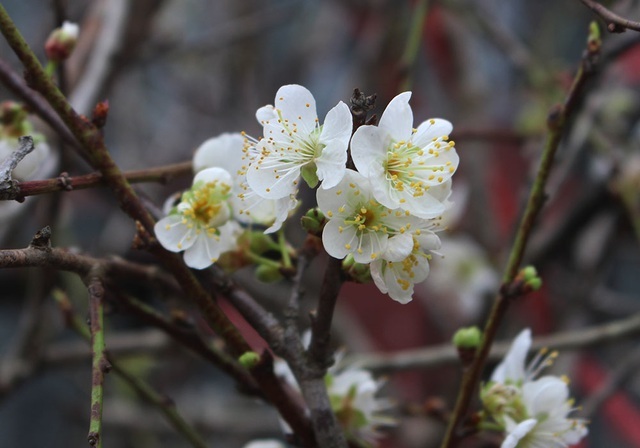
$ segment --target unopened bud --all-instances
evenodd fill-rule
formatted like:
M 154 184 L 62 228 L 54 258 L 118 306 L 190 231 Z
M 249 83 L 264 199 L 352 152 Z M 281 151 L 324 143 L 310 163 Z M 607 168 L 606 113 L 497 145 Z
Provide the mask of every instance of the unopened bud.
M 528 267 L 523 268 L 520 273 L 524 281 L 528 281 L 532 279 L 537 277 L 537 271 L 535 267 L 531 266 L 526 266 Z
M 261 264 L 256 269 L 256 278 L 261 281 L 267 283 L 271 283 L 279 281 L 283 278 L 279 268 L 271 265 Z
M 100 129 L 104 127 L 106 123 L 109 110 L 109 100 L 104 100 L 106 101 L 99 102 L 94 108 L 92 115 L 92 122 L 96 127 L 96 128 Z
M 342 267 L 344 271 L 348 274 L 351 280 L 360 283 L 368 283 L 371 279 L 370 267 L 368 264 L 356 263 L 355 260 L 350 253 L 342 262 Z
M 323 213 L 317 208 L 309 210 L 301 219 L 301 224 L 304 229 L 308 232 L 315 235 L 319 235 L 321 232 L 325 222 L 325 218 Z
M 482 332 L 478 327 L 474 326 L 473 327 L 463 328 L 459 329 L 453 336 L 453 343 L 456 348 L 462 348 L 467 349 L 471 348 L 475 349 L 479 346 L 482 340 Z
M 260 361 L 260 356 L 257 352 L 249 351 L 242 354 L 238 359 L 241 365 L 248 369 L 255 367 Z
M 526 281 L 525 285 L 532 291 L 536 291 L 540 289 L 542 285 L 542 280 L 538 277 Z
M 45 44 L 45 52 L 49 60 L 55 62 L 60 62 L 66 60 L 71 54 L 76 44 L 79 32 L 79 27 L 77 24 L 65 21 L 62 26 L 52 31 Z

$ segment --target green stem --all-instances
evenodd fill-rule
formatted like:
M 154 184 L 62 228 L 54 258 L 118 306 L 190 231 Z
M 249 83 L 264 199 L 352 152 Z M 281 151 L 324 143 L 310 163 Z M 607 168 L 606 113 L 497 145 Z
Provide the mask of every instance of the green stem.
M 413 79 L 412 72 L 419 49 L 427 11 L 428 9 L 428 0 L 418 0 L 412 14 L 412 21 L 410 27 L 409 33 L 404 51 L 400 61 L 400 68 L 402 76 L 402 80 L 400 84 L 400 91 L 405 91 L 410 90 L 413 83 Z
M 105 353 L 104 324 L 103 309 L 104 289 L 102 281 L 100 277 L 97 273 L 91 273 L 88 285 L 89 298 L 90 331 L 92 350 L 93 354 L 90 425 L 88 437 L 89 446 L 100 448 L 102 447 L 102 415 L 104 391 L 103 389 L 104 379 L 104 375 L 109 371 L 110 366 Z
M 544 202 L 544 188 L 553 163 L 555 154 L 561 140 L 567 119 L 574 110 L 597 57 L 600 51 L 600 40 L 594 37 L 593 28 L 588 40 L 587 50 L 563 105 L 552 109 L 548 118 L 548 133 L 538 170 L 528 200 L 524 214 L 520 222 L 503 277 L 503 285 L 494 303 L 484 329 L 483 340 L 472 363 L 464 373 L 456 402 L 441 448 L 451 448 L 457 439 L 456 431 L 467 411 L 501 321 L 505 314 L 513 297 L 505 293 L 517 275 L 532 228 Z
M 292 267 L 291 257 L 290 257 L 288 245 L 283 228 L 278 230 L 278 244 L 280 252 L 281 252 L 283 265 L 286 270 Z
M 56 62 L 49 60 L 46 65 L 44 69 L 45 72 L 48 77 L 52 78 L 55 74 L 58 65 Z
M 276 269 L 280 269 L 282 267 L 280 263 L 265 257 L 263 257 L 247 249 L 245 253 L 250 260 L 255 263 L 272 267 Z
M 114 372 L 126 382 L 143 399 L 160 411 L 179 434 L 189 441 L 194 448 L 207 448 L 206 444 L 199 434 L 184 420 L 177 410 L 174 404 L 164 396 L 156 391 L 143 380 L 132 375 L 118 363 L 109 359 L 110 364 Z M 53 295 L 65 318 L 67 325 L 87 341 L 91 342 L 91 335 L 82 321 L 74 312 L 66 295 L 61 290 L 54 290 Z

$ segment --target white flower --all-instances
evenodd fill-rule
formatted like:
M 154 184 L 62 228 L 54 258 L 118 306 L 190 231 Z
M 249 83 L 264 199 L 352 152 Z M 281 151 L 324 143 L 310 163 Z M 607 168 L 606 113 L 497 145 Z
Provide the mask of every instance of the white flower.
M 243 448 L 286 448 L 286 446 L 281 442 L 277 440 L 273 439 L 263 439 L 259 440 L 255 440 L 250 442 L 246 444 Z
M 375 380 L 369 371 L 352 367 L 336 372 L 329 371 L 325 379 L 328 386 L 328 393 L 336 416 L 346 433 L 348 438 L 355 440 L 362 440 L 372 445 L 380 435 L 377 429 L 381 426 L 396 424 L 393 419 L 380 413 L 391 408 L 391 401 L 374 397 L 385 382 Z
M 388 399 L 375 398 L 385 381 L 375 380 L 369 371 L 352 366 L 339 366 L 337 362 L 329 370 L 325 377 L 325 381 L 332 408 L 338 420 L 349 439 L 356 441 L 364 441 L 372 445 L 379 436 L 378 428 L 382 426 L 390 426 L 396 423 L 394 419 L 382 413 L 393 406 Z M 277 360 L 274 366 L 274 372 L 297 390 L 299 389 L 298 383 L 285 361 Z M 284 423 L 285 431 L 290 431 L 289 427 Z M 338 353 L 335 358 L 340 358 L 342 353 Z
M 413 239 L 411 233 L 411 227 L 415 220 L 408 211 L 391 210 L 374 199 L 370 183 L 359 173 L 348 169 L 343 179 L 332 189 L 317 189 L 317 202 L 320 209 L 329 220 L 323 230 L 322 238 L 324 247 L 328 254 L 335 258 L 342 259 L 351 253 L 356 262 L 367 264 L 380 257 L 390 261 L 402 261 L 413 251 Z
M 389 104 L 383 113 L 378 126 L 362 126 L 354 133 L 351 143 L 351 154 L 358 171 L 371 180 L 375 198 L 384 205 L 390 208 L 402 208 L 421 218 L 431 218 L 441 215 L 447 207 L 446 200 L 450 194 L 450 179 L 457 168 L 459 160 L 452 141 L 448 142 L 448 135 L 453 128 L 450 122 L 440 119 L 430 119 L 419 125 L 417 129 L 412 129 L 414 115 L 408 103 L 412 92 L 405 92 L 396 96 Z
M 231 204 L 234 218 L 246 224 L 257 223 L 268 227 L 265 233 L 271 233 L 279 230 L 291 211 L 295 209 L 298 203 L 294 194 L 276 200 L 266 199 L 259 196 L 249 188 L 246 179 L 247 170 L 251 161 L 255 158 L 255 154 L 248 142 L 248 137 L 238 133 L 225 133 L 207 140 L 200 145 L 194 154 L 193 165 L 196 173 L 204 169 L 212 167 L 219 167 L 224 169 L 232 175 L 233 181 Z
M 491 381 L 483 390 L 481 396 L 485 408 L 497 422 L 503 424 L 507 434 L 501 448 L 564 448 L 577 443 L 587 434 L 586 421 L 582 419 L 567 418 L 573 410 L 573 402 L 570 398 L 566 379 L 554 376 L 546 376 L 535 379 L 542 368 L 549 365 L 557 354 L 553 352 L 547 357 L 539 355 L 526 367 L 525 360 L 531 344 L 531 331 L 525 328 L 516 338 L 505 358 L 496 368 L 492 374 Z
M 157 222 L 154 228 L 156 236 L 163 247 L 173 252 L 185 251 L 184 256 L 185 263 L 192 268 L 203 269 L 216 262 L 220 254 L 234 248 L 236 243 L 237 223 L 230 221 L 231 211 L 228 202 L 231 192 L 232 179 L 230 174 L 222 168 L 209 168 L 200 172 L 195 176 L 192 188 L 183 194 L 181 201 L 171 214 Z
M 276 199 L 295 194 L 301 173 L 311 187 L 315 187 L 318 181 L 322 181 L 322 188 L 331 188 L 341 180 L 346 170 L 347 149 L 352 130 L 352 118 L 348 107 L 342 101 L 328 112 L 323 125 L 319 124 L 316 111 L 315 99 L 307 89 L 298 85 L 285 85 L 278 90 L 275 100 L 275 106 L 268 105 L 258 110 L 256 115 L 263 127 L 264 138 L 257 144 L 258 156 L 252 163 L 247 175 L 248 185 L 260 196 L 270 199 Z
M 432 256 L 430 252 L 440 249 L 440 239 L 431 230 L 427 230 L 413 236 L 413 250 L 406 258 L 398 262 L 387 261 L 382 258 L 373 261 L 370 266 L 371 274 L 375 284 L 382 293 L 387 293 L 392 299 L 404 304 L 411 302 L 414 289 L 414 285 L 425 280 L 429 274 L 429 262 Z

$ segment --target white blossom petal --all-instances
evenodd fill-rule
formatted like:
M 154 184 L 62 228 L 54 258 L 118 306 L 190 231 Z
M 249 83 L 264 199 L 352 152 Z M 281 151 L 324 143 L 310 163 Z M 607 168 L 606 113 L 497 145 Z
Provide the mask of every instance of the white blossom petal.
M 521 381 L 525 379 L 525 360 L 531 345 L 531 330 L 527 328 L 522 331 L 515 339 L 512 345 L 504 359 L 495 369 L 491 377 L 492 381 L 504 384 L 508 381 L 515 382 Z
M 412 134 L 413 116 L 412 110 L 409 105 L 409 101 L 411 97 L 411 92 L 403 92 L 392 99 L 381 116 L 378 126 L 389 134 L 397 142 L 409 140 Z
M 154 229 L 156 237 L 163 247 L 172 252 L 178 252 L 187 249 L 193 245 L 196 239 L 192 236 L 193 232 L 193 228 L 189 226 L 188 222 L 179 214 L 172 214 L 160 220 L 155 224 Z
M 301 130 L 306 133 L 310 132 L 317 126 L 317 116 L 315 99 L 309 90 L 302 86 L 293 84 L 283 86 L 277 91 L 274 104 L 276 111 L 280 113 L 282 119 L 296 125 Z
M 525 437 L 536 425 L 538 422 L 534 419 L 528 419 L 518 424 L 510 430 L 507 436 L 503 442 L 500 448 L 514 448 L 518 445 L 519 441 Z

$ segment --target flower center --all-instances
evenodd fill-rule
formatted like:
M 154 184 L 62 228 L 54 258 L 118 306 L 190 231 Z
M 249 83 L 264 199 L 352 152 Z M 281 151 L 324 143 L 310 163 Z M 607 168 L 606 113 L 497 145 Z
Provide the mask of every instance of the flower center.
M 361 205 L 357 213 L 350 219 L 345 219 L 344 222 L 346 225 L 355 226 L 357 229 L 357 234 L 360 235 L 367 232 L 376 232 L 380 231 L 387 232 L 387 228 L 379 222 L 381 218 L 387 215 L 383 212 L 385 208 L 377 204 L 368 204 L 364 205 Z
M 206 228 L 220 225 L 227 221 L 229 216 L 225 201 L 228 199 L 231 188 L 229 185 L 216 180 L 204 184 L 194 185 L 194 188 L 185 194 L 183 198 L 182 214 L 201 226 Z

